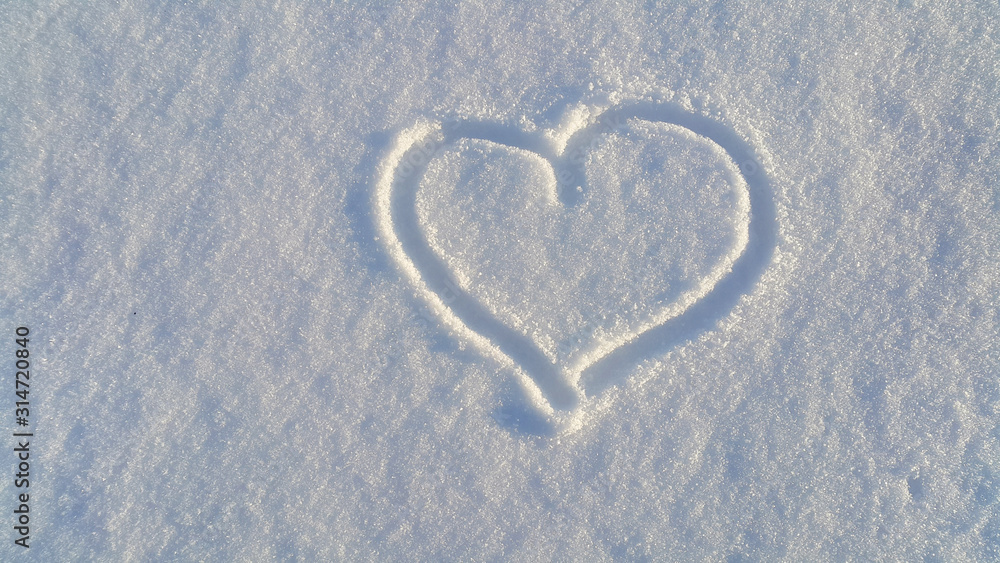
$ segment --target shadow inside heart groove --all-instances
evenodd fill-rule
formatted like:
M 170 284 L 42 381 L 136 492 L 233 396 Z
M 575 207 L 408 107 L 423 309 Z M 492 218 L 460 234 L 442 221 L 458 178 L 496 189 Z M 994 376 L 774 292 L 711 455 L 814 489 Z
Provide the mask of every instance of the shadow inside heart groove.
M 751 146 L 730 128 L 710 118 L 691 113 L 672 105 L 637 103 L 608 109 L 589 125 L 574 132 L 559 154 L 545 137 L 493 124 L 469 121 L 448 123 L 400 140 L 400 145 L 386 161 L 376 200 L 382 227 L 394 258 L 441 313 L 471 332 L 471 337 L 485 347 L 498 350 L 516 362 L 553 409 L 567 411 L 577 407 L 583 396 L 593 396 L 622 381 L 641 360 L 662 354 L 713 327 L 760 278 L 773 253 L 777 235 L 776 215 L 769 182 Z M 568 209 L 578 203 L 583 193 L 578 186 L 586 182 L 583 153 L 594 146 L 594 140 L 631 119 L 682 127 L 717 144 L 738 167 L 749 197 L 747 240 L 742 252 L 709 291 L 675 315 L 640 332 L 607 353 L 587 363 L 570 379 L 563 366 L 557 365 L 533 339 L 510 327 L 454 280 L 448 265 L 432 248 L 417 212 L 417 193 L 430 163 L 442 150 L 464 140 L 481 140 L 535 154 L 551 163 L 556 179 L 558 201 Z

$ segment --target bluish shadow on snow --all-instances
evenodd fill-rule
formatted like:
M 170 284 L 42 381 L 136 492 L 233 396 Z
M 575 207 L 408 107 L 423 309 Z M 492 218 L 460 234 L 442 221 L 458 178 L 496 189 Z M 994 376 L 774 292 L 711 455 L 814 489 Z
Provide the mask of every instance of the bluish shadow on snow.
M 770 183 L 753 148 L 731 128 L 708 117 L 693 114 L 674 104 L 636 103 L 615 107 L 602 114 L 595 123 L 575 133 L 561 155 L 556 155 L 540 135 L 525 132 L 512 127 L 483 122 L 459 121 L 444 123 L 441 131 L 415 143 L 403 156 L 393 178 L 389 207 L 394 232 L 408 257 L 425 283 L 469 329 L 487 338 L 531 377 L 553 408 L 566 411 L 576 408 L 584 395 L 593 396 L 625 380 L 642 360 L 663 354 L 714 327 L 757 282 L 772 258 L 777 238 L 776 214 Z M 463 290 L 452 280 L 444 261 L 433 251 L 419 222 L 416 206 L 416 193 L 429 164 L 441 150 L 463 139 L 479 139 L 536 153 L 552 164 L 559 186 L 559 198 L 570 207 L 586 184 L 583 155 L 599 135 L 616 129 L 631 119 L 678 125 L 715 142 L 732 158 L 748 184 L 750 206 L 749 243 L 730 271 L 707 295 L 676 317 L 641 334 L 583 370 L 578 389 L 561 367 L 552 363 L 532 340 L 504 324 L 474 297 Z M 553 433 L 546 420 L 533 409 L 525 396 L 515 404 L 507 401 L 494 412 L 494 418 L 503 426 L 517 433 L 545 436 Z
M 520 404 L 504 404 L 497 408 L 492 415 L 495 421 L 502 427 L 516 434 L 541 437 L 550 437 L 555 435 L 555 430 L 551 423 L 526 401 Z
M 547 438 L 555 435 L 555 426 L 534 407 L 519 386 L 509 383 L 504 388 L 500 395 L 499 405 L 492 413 L 492 417 L 499 425 L 512 433 L 529 437 Z

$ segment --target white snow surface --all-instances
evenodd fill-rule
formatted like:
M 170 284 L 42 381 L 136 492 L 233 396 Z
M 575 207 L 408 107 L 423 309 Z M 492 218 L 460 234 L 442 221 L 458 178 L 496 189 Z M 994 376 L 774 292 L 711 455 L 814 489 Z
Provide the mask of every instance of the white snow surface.
M 399 3 L 11 2 L 0 5 L 0 332 L 3 445 L 0 560 L 71 561 L 469 560 L 514 561 L 999 560 L 1000 536 L 1000 9 L 995 2 L 681 2 L 437 3 L 405 0 Z M 31 549 L 14 546 L 14 332 L 19 325 L 31 328 Z

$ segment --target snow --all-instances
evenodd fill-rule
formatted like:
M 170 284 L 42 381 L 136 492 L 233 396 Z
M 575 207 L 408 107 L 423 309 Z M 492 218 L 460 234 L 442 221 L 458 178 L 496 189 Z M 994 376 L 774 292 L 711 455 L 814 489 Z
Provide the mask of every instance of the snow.
M 7 516 L 0 560 L 812 560 L 992 560 L 1000 558 L 1000 159 L 1000 9 L 994 3 L 911 1 L 870 5 L 593 2 L 547 4 L 227 5 L 187 2 L 87 6 L 52 2 L 0 6 L 0 303 L 4 429 L 14 432 L 14 328 L 32 329 L 31 549 L 13 545 L 14 439 L 7 437 L 0 505 Z

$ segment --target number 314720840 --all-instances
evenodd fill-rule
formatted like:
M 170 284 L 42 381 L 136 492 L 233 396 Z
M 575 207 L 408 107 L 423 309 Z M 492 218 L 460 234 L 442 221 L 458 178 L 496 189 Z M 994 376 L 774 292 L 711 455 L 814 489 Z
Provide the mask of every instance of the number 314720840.
M 30 353 L 28 348 L 29 338 L 29 329 L 26 327 L 19 327 L 15 330 L 17 338 L 14 340 L 18 347 L 15 349 L 16 365 L 17 370 L 16 375 L 15 392 L 17 396 L 22 401 L 17 401 L 16 417 L 28 417 L 28 400 L 30 373 L 30 360 L 29 362 Z

